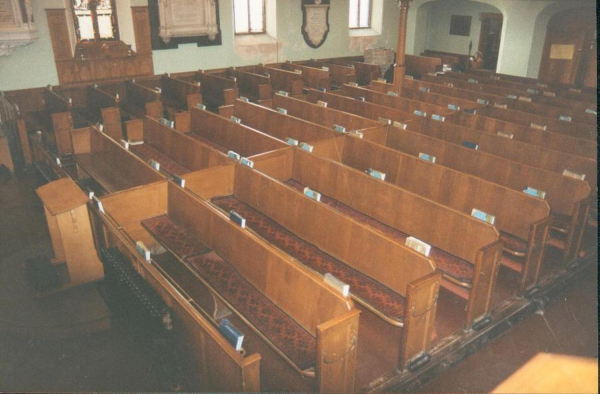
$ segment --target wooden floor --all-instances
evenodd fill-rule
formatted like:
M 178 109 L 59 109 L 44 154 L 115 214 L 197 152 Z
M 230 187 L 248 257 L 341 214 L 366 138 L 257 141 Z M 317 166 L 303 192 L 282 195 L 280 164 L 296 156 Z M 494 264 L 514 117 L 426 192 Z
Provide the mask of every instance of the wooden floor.
M 151 345 L 143 340 L 134 340 L 127 325 L 109 315 L 100 295 L 101 285 L 94 285 L 45 300 L 34 299 L 24 275 L 24 259 L 41 254 L 51 254 L 51 244 L 46 228 L 42 206 L 33 192 L 34 176 L 29 176 L 0 186 L 0 391 L 167 391 L 173 389 L 177 383 L 166 380 L 165 363 L 177 363 L 176 359 L 167 361 L 151 351 Z M 422 392 L 466 392 L 491 390 L 538 352 L 549 352 L 597 358 L 598 317 L 597 310 L 597 272 L 594 266 L 581 273 L 561 289 L 559 298 L 543 310 L 526 318 L 471 356 L 421 388 Z M 438 336 L 443 337 L 456 329 L 460 324 L 462 303 L 449 297 L 440 297 L 448 304 L 444 310 L 455 310 L 457 318 L 454 322 L 450 316 L 444 316 L 446 324 L 436 326 Z M 376 371 L 377 360 L 373 359 L 372 373 Z M 361 380 L 367 381 L 377 376 L 364 376 Z

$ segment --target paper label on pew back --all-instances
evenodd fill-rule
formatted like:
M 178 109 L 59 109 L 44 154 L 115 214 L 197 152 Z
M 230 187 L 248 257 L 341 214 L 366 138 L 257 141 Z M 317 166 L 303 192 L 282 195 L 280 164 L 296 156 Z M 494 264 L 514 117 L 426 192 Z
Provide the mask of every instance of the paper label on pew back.
M 241 159 L 241 155 L 233 151 L 229 151 L 228 153 L 228 157 L 236 161 L 240 161 Z
M 238 224 L 241 228 L 245 228 L 246 226 L 246 219 L 244 218 L 234 210 L 230 210 L 229 214 L 230 220 Z
M 433 115 L 431 116 L 432 120 L 443 122 L 445 121 L 445 117 L 440 115 L 435 114 L 431 114 Z
M 398 97 L 398 93 L 393 91 L 388 91 L 387 93 L 389 96 Z
M 530 126 L 532 128 L 538 129 L 544 131 L 546 131 L 547 127 L 546 125 L 540 125 L 535 123 L 531 123 Z
M 160 171 L 160 163 L 155 160 L 149 160 L 149 163 L 155 170 Z
M 376 179 L 383 181 L 385 181 L 386 175 L 385 173 L 369 168 L 366 172 L 367 174 Z
M 287 115 L 288 113 L 287 109 L 286 109 L 279 107 L 278 106 L 277 110 L 280 114 Z
M 530 88 L 528 90 L 527 88 L 527 93 L 534 94 L 538 94 L 539 92 L 540 91 Z
M 379 78 L 375 81 L 383 83 L 387 83 L 387 80 L 384 78 Z
M 430 92 L 430 89 L 427 87 L 422 87 L 419 89 L 421 92 L 425 92 L 426 93 Z
M 239 99 L 243 102 L 249 103 L 251 101 L 246 97 L 242 96 L 241 95 Z
M 400 122 L 394 121 L 392 125 L 395 127 L 405 130 L 407 129 L 407 124 L 405 124 Z
M 348 297 L 349 295 L 350 290 L 350 286 L 339 279 L 333 275 L 327 272 L 324 276 L 324 282 L 331 286 L 341 293 L 344 297 Z
M 322 92 L 326 92 L 327 90 L 326 88 L 322 87 L 318 87 L 317 90 Z
M 467 141 L 463 141 L 462 144 L 462 146 L 470 149 L 477 150 L 478 150 L 478 144 L 472 143 L 474 142 Z
M 430 253 L 431 249 L 431 245 L 428 244 L 414 237 L 408 237 L 405 242 L 405 245 L 418 252 L 428 257 Z
M 313 146 L 308 144 L 304 142 L 301 142 L 299 145 L 300 148 L 310 153 L 312 153 L 314 148 Z
M 532 98 L 531 97 L 527 97 L 522 96 L 518 97 L 518 100 L 524 102 L 532 102 Z
M 493 225 L 495 222 L 495 216 L 492 215 L 480 210 L 474 208 L 471 213 L 471 216 L 488 223 Z
M 55 163 L 60 167 L 62 167 L 62 163 L 60 159 L 61 158 L 56 157 L 58 158 L 55 158 Z
M 237 124 L 241 124 L 241 119 L 234 116 L 233 116 L 229 119 L 233 122 Z
M 468 79 L 468 82 L 471 83 L 477 84 L 479 82 L 475 79 L 470 79 L 472 78 Z
M 543 94 L 544 96 L 549 97 L 555 97 L 557 93 L 549 91 L 544 91 Z
M 424 112 L 419 110 L 416 110 L 412 113 L 417 116 L 425 117 L 428 115 Z
M 99 198 L 97 196 L 93 195 L 92 197 L 99 211 L 103 214 L 105 214 L 105 209 L 104 211 L 103 205 Z
M 526 194 L 543 199 L 545 199 L 546 193 L 545 191 L 541 191 L 530 187 L 527 187 L 522 191 Z
M 460 106 L 459 106 L 455 104 L 448 104 L 448 106 L 447 106 L 450 110 L 454 111 L 458 111 L 460 110 Z
M 563 115 L 560 115 L 559 118 L 559 120 L 567 122 L 571 122 L 572 121 L 572 117 Z
M 448 83 L 444 82 L 444 85 L 448 87 L 452 88 L 454 87 L 453 83 Z
M 280 95 L 285 97 L 289 97 L 289 93 L 285 91 L 281 91 L 281 90 L 277 93 Z
M 242 157 L 240 163 L 241 161 L 241 164 L 250 168 L 253 168 L 254 166 L 254 162 L 245 157 Z
M 297 146 L 299 145 L 299 141 L 291 138 L 289 137 L 286 138 L 286 143 L 292 146 Z
M 345 133 L 346 132 L 346 128 L 342 126 L 338 125 L 334 125 L 333 128 L 336 131 L 341 133 Z
M 414 80 L 414 77 L 410 75 L 405 75 L 405 79 L 412 80 Z M 385 81 L 387 82 L 388 81 L 384 80 Z
M 324 101 L 318 100 L 317 102 L 317 106 L 318 105 L 325 108 L 328 106 L 328 103 Z
M 357 138 L 363 139 L 364 137 L 364 133 L 356 130 L 351 130 L 348 134 L 352 136 L 359 137 Z
M 588 114 L 597 115 L 597 111 L 593 109 L 586 109 L 586 111 L 584 111 Z
M 358 83 L 353 82 L 349 82 L 348 85 L 352 87 L 359 87 Z
M 360 97 L 355 97 L 355 100 L 364 102 L 367 100 L 363 97 L 359 96 Z
M 477 112 L 477 110 L 475 109 L 469 108 L 465 108 L 463 111 L 463 112 L 471 115 L 475 115 Z
M 507 133 L 499 131 L 498 133 L 497 131 L 497 135 L 505 138 L 512 139 L 513 139 L 514 135 L 512 134 Z
M 99 131 L 103 132 L 104 126 L 102 123 L 98 123 L 97 128 L 98 126 Z
M 321 200 L 321 194 L 313 190 L 308 187 L 305 187 L 303 191 L 304 195 L 305 195 L 310 198 L 320 202 Z
M 574 172 L 567 169 L 564 169 L 563 174 L 563 176 L 565 176 L 576 179 L 581 180 L 585 180 L 585 174 L 579 174 Z
M 484 99 L 477 99 L 477 103 L 480 104 L 485 105 L 489 105 L 489 101 Z
M 206 110 L 206 106 L 204 104 L 200 104 L 200 103 L 196 105 L 196 109 L 197 108 L 201 110 Z
M 302 74 L 302 70 L 297 69 L 293 71 L 294 73 L 298 74 Z
M 123 147 L 127 150 L 129 150 L 129 142 L 121 139 L 120 142 Z
M 185 188 L 185 179 L 175 175 L 173 177 L 173 181 L 179 185 L 180 187 Z
M 150 251 L 145 245 L 142 241 L 137 241 L 136 244 L 136 249 L 138 253 L 141 256 L 146 260 L 144 261 L 150 262 L 151 260 L 151 253 Z
M 436 157 L 434 156 L 423 153 L 419 153 L 418 157 L 422 160 L 425 161 L 432 163 L 435 163 L 436 161 Z
M 495 103 L 494 102 L 494 107 L 503 109 L 507 109 L 507 104 Z
M 384 124 L 385 125 L 389 125 L 393 122 L 389 119 L 384 118 L 380 117 L 379 117 L 378 119 L 380 123 Z
M 329 67 L 323 66 L 322 69 L 323 71 L 327 71 L 328 72 L 329 71 Z
M 518 97 L 515 95 L 510 95 L 510 94 L 506 96 L 508 99 L 516 100 Z
M 138 140 L 140 141 L 128 141 L 129 146 L 133 146 L 142 145 L 144 144 L 144 141 L 142 140 Z

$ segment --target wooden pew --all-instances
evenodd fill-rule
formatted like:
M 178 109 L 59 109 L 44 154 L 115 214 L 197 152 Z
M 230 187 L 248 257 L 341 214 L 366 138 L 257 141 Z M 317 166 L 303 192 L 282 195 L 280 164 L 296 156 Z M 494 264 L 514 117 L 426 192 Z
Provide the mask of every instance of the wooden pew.
M 74 158 L 77 165 L 77 169 L 75 177 L 80 183 L 90 177 L 95 183 L 93 188 L 97 195 L 108 194 L 159 181 L 164 180 L 163 176 L 153 170 L 151 166 L 123 148 L 116 142 L 93 127 L 73 130 L 72 136 L 74 151 Z
M 244 157 L 249 158 L 287 147 L 284 142 L 264 133 L 222 117 L 208 111 L 196 108 L 192 108 L 190 112 L 191 116 L 191 124 L 189 136 L 209 146 L 226 154 L 230 151 L 233 151 Z M 264 107 L 255 106 L 259 108 Z
M 536 83 L 532 84 L 526 84 L 513 82 L 505 80 L 495 79 L 483 76 L 482 75 L 474 76 L 472 74 L 450 71 L 445 72 L 445 76 L 455 79 L 466 80 L 475 80 L 479 83 L 485 85 L 496 86 L 509 89 L 516 91 L 537 95 L 539 92 L 540 87 Z
M 597 116 L 583 110 L 579 111 L 567 108 L 532 101 L 512 100 L 505 97 L 482 92 L 478 92 L 447 86 L 439 83 L 435 83 L 418 80 L 413 80 L 405 79 L 403 87 L 411 90 L 428 89 L 430 92 L 473 101 L 482 100 L 488 101 L 491 105 L 495 105 L 501 108 L 505 106 L 512 109 L 558 119 L 562 117 L 569 117 L 575 122 L 593 125 L 597 124 Z M 376 90 L 376 86 L 371 86 L 372 89 Z
M 367 118 L 379 121 L 388 120 L 391 122 L 395 121 L 405 123 L 411 123 L 415 128 L 422 122 L 424 118 L 408 112 L 374 104 L 369 102 L 356 100 L 356 99 L 329 92 L 323 92 L 312 89 L 308 89 L 306 98 L 308 102 L 315 103 L 322 102 L 327 103 L 327 107 L 341 111 L 358 115 Z
M 240 92 L 240 96 L 243 96 L 262 105 L 269 106 L 272 95 L 272 91 L 270 81 L 270 77 L 241 70 L 239 70 L 234 67 L 229 67 L 226 72 L 227 77 L 231 79 L 235 79 Z
M 298 96 L 302 94 L 303 82 L 302 77 L 300 74 L 290 71 L 284 70 L 280 68 L 266 67 L 262 65 L 254 66 L 239 67 L 236 69 L 268 77 L 273 91 L 283 91 L 288 93 L 294 97 Z
M 484 325 L 489 322 L 488 315 L 491 308 L 491 298 L 499 265 L 502 248 L 498 233 L 491 225 L 385 182 L 379 180 L 337 162 L 295 148 L 284 163 L 279 157 L 266 167 L 257 164 L 257 169 L 284 181 L 301 191 L 306 186 L 322 194 L 321 201 L 330 208 L 347 215 L 366 226 L 379 231 L 400 243 L 404 243 L 407 237 L 412 236 L 430 244 L 433 249 L 429 256 L 442 273 L 442 286 L 468 300 L 465 319 L 465 327 Z M 329 153 L 323 155 L 336 154 L 331 145 L 324 142 L 314 144 Z M 340 235 L 337 231 L 330 231 L 324 225 L 322 231 L 328 231 L 330 240 Z M 344 243 L 348 246 L 353 243 Z
M 452 53 L 440 51 L 430 50 L 426 50 L 420 55 L 422 56 L 433 57 L 437 57 L 441 59 L 443 64 L 456 65 L 463 69 L 467 69 L 469 62 L 469 55 L 463 54 Z
M 579 256 L 579 252 L 590 206 L 590 187 L 586 182 L 521 164 L 480 151 L 467 148 L 392 126 L 388 134 L 387 146 L 400 151 L 417 157 L 421 152 L 436 157 L 436 163 L 511 188 L 520 192 L 527 186 L 546 193 L 546 200 L 551 207 L 554 220 L 551 235 L 555 244 L 563 250 L 563 262 L 568 263 Z
M 476 83 L 477 80 L 473 78 L 473 82 L 469 82 L 468 80 L 452 78 L 446 73 L 438 73 L 434 74 L 423 74 L 421 80 L 441 84 L 445 84 L 446 86 L 469 90 L 478 92 L 482 92 L 514 99 L 521 97 L 525 100 L 533 99 L 532 94 L 521 91 L 515 91 L 514 89 L 497 86 L 488 85 Z
M 330 159 L 338 161 L 359 171 L 374 169 L 385 174 L 385 181 L 471 216 L 473 208 L 492 214 L 496 219 L 494 225 L 499 231 L 504 244 L 503 264 L 520 274 L 518 294 L 522 295 L 536 287 L 545 249 L 549 229 L 551 221 L 549 205 L 543 200 L 446 167 L 441 166 L 381 145 L 344 135 L 341 152 L 332 153 L 326 151 L 323 153 Z M 320 146 L 316 143 L 315 154 L 323 154 Z
M 342 58 L 337 58 L 319 59 L 320 61 L 345 66 L 353 66 L 356 73 L 356 81 L 359 85 L 364 86 L 368 85 L 371 80 L 376 80 L 382 77 L 380 66 L 373 64 L 365 63 L 363 57 L 346 57 Z
M 448 108 L 448 106 L 443 106 L 407 99 L 390 94 L 385 94 L 364 88 L 347 85 L 343 85 L 341 88 L 341 94 L 350 97 L 358 98 L 359 97 L 363 98 L 367 101 L 375 104 L 397 109 L 417 115 L 425 117 L 428 115 L 433 114 L 446 117 L 451 117 L 456 111 Z
M 181 179 L 183 175 L 208 168 L 227 164 L 231 162 L 224 153 L 217 151 L 210 147 L 153 119 L 147 117 L 142 120 L 133 120 L 129 122 L 141 122 L 143 130 L 142 144 L 134 143 L 127 144 L 129 150 L 147 162 L 152 161 L 159 164 L 159 170 L 170 178 L 176 177 Z
M 341 126 L 348 132 L 357 132 L 366 140 L 384 144 L 387 138 L 388 122 L 384 123 L 365 118 L 349 113 L 340 111 L 306 101 L 284 96 L 276 93 L 273 97 L 273 108 L 288 115 L 303 119 L 313 123 L 327 127 L 331 129 L 337 126 Z
M 160 89 L 161 93 L 160 99 L 162 100 L 167 110 L 171 113 L 182 111 L 186 111 L 193 107 L 203 103 L 201 88 L 200 83 L 193 83 L 172 77 L 165 73 L 158 79 L 145 79 L 135 81 L 139 84 L 154 90 Z
M 72 103 L 52 90 L 50 86 L 43 90 L 44 102 L 44 110 L 33 114 L 28 118 L 34 123 L 33 127 L 42 131 L 42 141 L 45 146 L 59 157 L 69 156 L 73 154 L 73 147 L 71 141 L 70 134 L 74 127 L 73 115 L 71 111 Z
M 330 90 L 331 86 L 329 72 L 319 68 L 314 68 L 288 62 L 284 63 L 276 64 L 268 64 L 267 68 L 278 68 L 300 74 L 302 78 L 305 87 L 309 87 L 317 89 L 321 88 L 322 89 Z
M 193 74 L 193 80 L 201 83 L 203 100 L 208 109 L 227 117 L 231 116 L 231 109 L 229 106 L 233 105 L 234 100 L 239 97 L 239 90 L 235 81 L 205 72 L 201 70 Z
M 477 144 L 478 150 L 519 163 L 560 174 L 566 169 L 577 174 L 585 174 L 585 179 L 594 191 L 597 187 L 597 161 L 592 159 L 553 150 L 511 139 L 505 136 L 486 133 L 449 122 L 443 122 L 427 119 L 418 130 L 414 130 L 431 137 L 460 145 L 465 141 Z
M 345 66 L 333 63 L 326 62 L 314 60 L 310 60 L 308 61 L 294 62 L 294 64 L 297 64 L 315 68 L 325 70 L 329 72 L 331 84 L 332 83 L 339 86 L 340 85 L 351 83 L 357 83 L 357 78 L 356 71 L 354 66 Z
M 442 67 L 442 59 L 435 57 L 430 57 L 410 55 L 405 55 L 406 75 L 410 75 L 416 78 L 420 78 L 422 74 L 429 73 L 434 73 L 437 71 L 441 71 Z
M 132 118 L 142 118 L 147 115 L 156 118 L 162 118 L 164 111 L 161 99 L 161 95 L 157 90 L 151 89 L 131 81 L 108 84 L 104 84 L 97 87 L 98 89 L 111 96 L 117 101 L 122 112 L 122 119 L 125 120 Z
M 232 209 L 246 219 L 246 227 L 290 256 L 304 269 L 308 269 L 320 276 L 330 273 L 350 285 L 350 296 L 360 305 L 363 313 L 373 314 L 377 320 L 373 323 L 373 319 L 361 320 L 361 331 L 370 332 L 381 325 L 393 330 L 394 335 L 387 339 L 391 349 L 395 354 L 395 362 L 388 366 L 388 372 L 397 368 L 403 369 L 413 358 L 428 350 L 435 316 L 437 296 L 440 278 L 431 260 L 340 213 L 304 196 L 293 189 L 257 171 L 238 165 L 234 174 L 226 177 L 213 170 L 212 178 L 227 179 L 227 183 L 221 182 L 220 187 L 207 190 L 205 184 L 218 184 L 209 177 L 202 181 L 196 190 L 193 182 L 188 187 L 226 212 Z M 281 158 L 290 157 L 291 148 L 256 160 L 255 166 L 261 169 L 271 167 L 272 159 L 281 164 Z M 357 344 L 361 352 L 379 353 L 367 336 L 360 336 Z M 369 357 L 357 361 L 359 367 L 368 368 Z M 421 310 L 424 314 L 402 313 L 410 310 Z M 308 225 L 310 220 L 318 220 L 318 225 Z M 284 164 L 286 171 L 291 170 L 290 163 Z M 336 227 L 336 236 L 330 231 Z M 387 300 L 382 304 L 380 296 Z
M 118 207 L 111 198 L 104 208 L 134 241 L 140 240 L 149 246 L 159 243 L 170 252 L 169 256 L 156 255 L 151 264 L 160 268 L 178 285 L 211 323 L 217 325 L 223 315 L 245 334 L 244 349 L 251 354 L 261 354 L 260 389 L 268 391 L 287 391 L 295 388 L 310 391 L 353 391 L 359 311 L 354 308 L 351 300 L 339 294 L 317 277 L 247 230 L 242 228 L 207 203 L 169 182 L 160 195 L 150 197 L 159 207 L 128 209 L 131 200 L 122 201 Z M 224 373 L 231 376 L 228 365 L 219 365 L 216 370 L 225 368 Z M 181 240 L 186 240 L 187 247 L 181 248 Z M 217 181 L 215 190 L 224 190 Z M 169 226 L 168 233 L 161 229 L 165 224 Z
M 320 126 L 295 117 L 282 114 L 274 110 L 263 107 L 258 105 L 237 100 L 234 106 L 235 116 L 240 119 L 242 124 L 256 130 L 260 131 L 281 141 L 285 141 L 290 138 L 300 143 L 304 142 L 309 144 L 324 139 L 329 139 L 336 135 L 342 133 L 331 128 Z

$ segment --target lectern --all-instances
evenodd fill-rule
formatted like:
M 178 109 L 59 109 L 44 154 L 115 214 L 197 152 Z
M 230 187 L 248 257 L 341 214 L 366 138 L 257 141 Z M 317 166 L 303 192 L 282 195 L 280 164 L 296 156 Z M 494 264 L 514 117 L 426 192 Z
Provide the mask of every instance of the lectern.
M 103 266 L 96 253 L 88 211 L 86 205 L 88 198 L 84 192 L 69 178 L 64 178 L 39 187 L 36 191 L 43 203 L 48 226 L 54 251 L 54 259 L 50 260 L 61 277 L 62 285 L 52 292 L 60 291 L 102 279 L 104 275 Z

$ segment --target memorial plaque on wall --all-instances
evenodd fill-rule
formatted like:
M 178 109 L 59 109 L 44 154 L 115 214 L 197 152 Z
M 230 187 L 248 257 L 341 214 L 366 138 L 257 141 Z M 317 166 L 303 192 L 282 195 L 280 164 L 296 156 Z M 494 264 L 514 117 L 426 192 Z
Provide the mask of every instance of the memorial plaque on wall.
M 328 16 L 330 5 L 330 0 L 302 0 L 302 7 L 303 17 L 302 32 L 305 42 L 312 48 L 319 48 L 325 41 L 329 31 L 329 25 Z
M 221 34 L 219 19 L 219 2 L 215 0 L 148 0 L 148 8 L 150 21 L 152 49 L 156 50 L 177 48 L 179 44 L 195 43 L 199 46 L 207 46 L 222 45 Z

